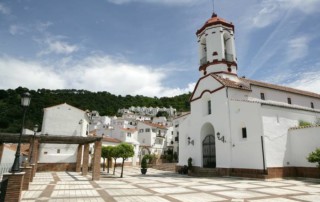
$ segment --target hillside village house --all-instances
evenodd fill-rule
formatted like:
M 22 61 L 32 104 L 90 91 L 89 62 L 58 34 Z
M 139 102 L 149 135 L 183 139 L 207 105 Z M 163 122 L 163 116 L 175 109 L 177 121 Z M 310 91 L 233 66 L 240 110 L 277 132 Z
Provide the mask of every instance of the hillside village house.
M 199 171 L 204 168 L 214 168 L 215 172 L 221 175 L 256 176 L 272 177 L 295 176 L 304 176 L 308 177 L 317 176 L 318 171 L 315 164 L 308 163 L 306 158 L 309 153 L 320 146 L 320 127 L 299 128 L 299 121 L 305 121 L 313 124 L 320 120 L 320 95 L 315 93 L 238 77 L 237 72 L 238 71 L 234 32 L 234 25 L 213 13 L 212 17 L 197 31 L 200 61 L 200 77 L 191 96 L 191 113 L 179 126 L 179 166 L 186 165 L 189 157 L 193 158 L 194 171 Z
M 66 103 L 50 107 L 44 109 L 44 114 L 41 133 L 43 135 L 72 136 L 78 136 L 87 137 L 89 130 L 89 118 L 86 112 L 70 105 Z M 40 144 L 39 150 L 38 169 L 39 171 L 48 169 L 49 168 L 52 170 L 75 170 L 77 154 L 78 145 L 68 144 L 70 145 L 58 144 Z
M 138 122 L 137 128 L 138 132 L 138 141 L 140 142 L 140 146 L 141 156 L 145 155 L 146 154 L 154 154 L 160 157 L 168 147 L 171 143 L 172 139 L 172 126 L 169 127 L 161 124 L 158 124 L 150 122 Z

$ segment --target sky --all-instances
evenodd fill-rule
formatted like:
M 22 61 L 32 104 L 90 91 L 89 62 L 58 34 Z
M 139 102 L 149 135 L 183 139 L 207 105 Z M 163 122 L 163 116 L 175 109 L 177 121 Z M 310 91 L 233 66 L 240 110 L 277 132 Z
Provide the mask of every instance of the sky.
M 83 89 L 91 91 L 106 91 L 118 95 L 138 95 L 162 97 L 169 97 L 193 91 L 195 84 L 200 77 L 197 38 L 195 33 L 211 16 L 213 9 L 212 0 L 53 0 L 0 0 L 0 89 L 14 89 L 20 86 L 32 89 Z M 215 0 L 214 9 L 218 16 L 234 23 L 237 56 L 238 60 L 238 75 L 248 78 L 320 93 L 320 0 Z

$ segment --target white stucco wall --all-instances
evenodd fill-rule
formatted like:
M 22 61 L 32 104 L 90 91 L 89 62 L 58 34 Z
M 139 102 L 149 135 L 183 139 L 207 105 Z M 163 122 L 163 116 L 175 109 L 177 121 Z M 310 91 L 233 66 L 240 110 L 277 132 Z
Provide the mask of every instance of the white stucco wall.
M 261 109 L 263 126 L 264 139 L 265 145 L 266 163 L 267 167 L 277 167 L 290 166 L 286 163 L 290 161 L 290 146 L 288 134 L 288 128 L 299 126 L 299 120 L 307 121 L 313 123 L 316 119 L 317 115 L 316 113 L 304 111 L 271 106 L 263 105 Z
M 315 151 L 316 148 L 320 148 L 320 127 L 312 127 L 310 128 L 306 128 L 290 130 L 288 136 L 290 146 L 289 149 L 288 164 L 286 165 L 290 166 L 301 167 L 315 167 L 318 165 L 314 163 L 309 163 L 306 158 L 311 152 Z
M 263 169 L 263 159 L 261 138 L 262 134 L 262 130 L 261 113 L 260 104 L 256 103 L 252 103 L 237 101 L 230 101 L 231 132 L 232 136 L 231 145 L 232 152 L 231 163 L 232 168 L 262 169 Z M 247 138 L 242 138 L 242 128 L 246 128 L 247 132 Z
M 67 103 L 47 108 L 44 109 L 44 114 L 42 128 L 42 135 L 47 135 L 70 136 L 87 136 L 88 128 L 89 125 L 88 120 L 84 111 L 69 105 Z M 57 162 L 62 163 L 69 163 L 76 162 L 77 150 L 77 145 L 51 144 L 41 144 L 39 150 L 39 163 L 53 163 Z

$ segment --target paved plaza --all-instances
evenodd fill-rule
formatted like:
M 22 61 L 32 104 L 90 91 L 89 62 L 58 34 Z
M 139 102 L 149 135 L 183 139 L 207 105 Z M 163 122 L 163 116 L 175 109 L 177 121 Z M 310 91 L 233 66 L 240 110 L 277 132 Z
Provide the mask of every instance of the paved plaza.
M 102 201 L 115 202 L 180 202 L 205 202 L 226 201 L 243 202 L 241 201 L 256 202 L 279 202 L 309 201 L 320 202 L 320 181 L 313 179 L 284 179 L 262 180 L 223 177 L 207 178 L 190 177 L 169 172 L 152 169 L 148 169 L 147 175 L 141 175 L 139 167 L 125 167 L 123 178 L 119 178 L 120 167 L 117 171 L 115 176 L 103 172 L 101 181 L 91 181 L 91 176 L 83 176 L 78 173 L 72 172 L 52 172 L 38 173 L 31 184 L 28 191 L 23 191 L 22 200 L 24 202 L 44 201 L 57 202 L 70 202 L 91 201 L 98 202 Z

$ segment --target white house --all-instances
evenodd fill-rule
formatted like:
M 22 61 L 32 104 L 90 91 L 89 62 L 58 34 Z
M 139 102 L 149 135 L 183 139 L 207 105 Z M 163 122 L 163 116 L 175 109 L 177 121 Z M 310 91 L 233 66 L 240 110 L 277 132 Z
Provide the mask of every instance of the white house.
M 320 127 L 315 127 L 313 133 L 308 135 L 308 130 L 300 130 L 300 135 L 290 132 L 291 128 L 299 126 L 299 120 L 314 123 L 320 118 L 320 95 L 314 93 L 277 85 L 252 80 L 238 77 L 237 72 L 238 68 L 234 37 L 234 25 L 219 17 L 214 13 L 210 19 L 197 31 L 200 61 L 200 77 L 190 98 L 191 106 L 191 114 L 181 122 L 179 126 L 179 166 L 186 165 L 189 157 L 193 159 L 195 170 L 203 168 L 215 168 L 220 175 L 237 175 L 244 176 L 261 175 L 269 177 L 296 176 L 308 176 L 311 167 L 315 169 L 311 172 L 317 172 L 315 165 L 307 162 L 306 155 L 320 146 Z M 298 155 L 297 152 L 303 150 L 303 155 Z
M 44 112 L 41 135 L 45 135 L 68 136 L 87 136 L 89 131 L 89 118 L 86 112 L 70 105 L 66 103 L 50 107 L 44 109 Z M 78 145 L 50 144 L 40 144 L 39 151 L 38 168 L 49 166 L 51 166 L 51 169 L 55 169 L 55 167 L 60 167 L 63 165 L 69 168 L 75 167 L 76 160 L 77 154 L 77 149 Z
M 138 122 L 137 128 L 138 132 L 138 140 L 140 143 L 141 150 L 141 154 L 142 156 L 146 154 L 153 154 L 158 155 L 158 157 L 163 154 L 164 150 L 165 149 L 167 144 L 166 139 L 168 129 L 166 126 L 149 122 Z

